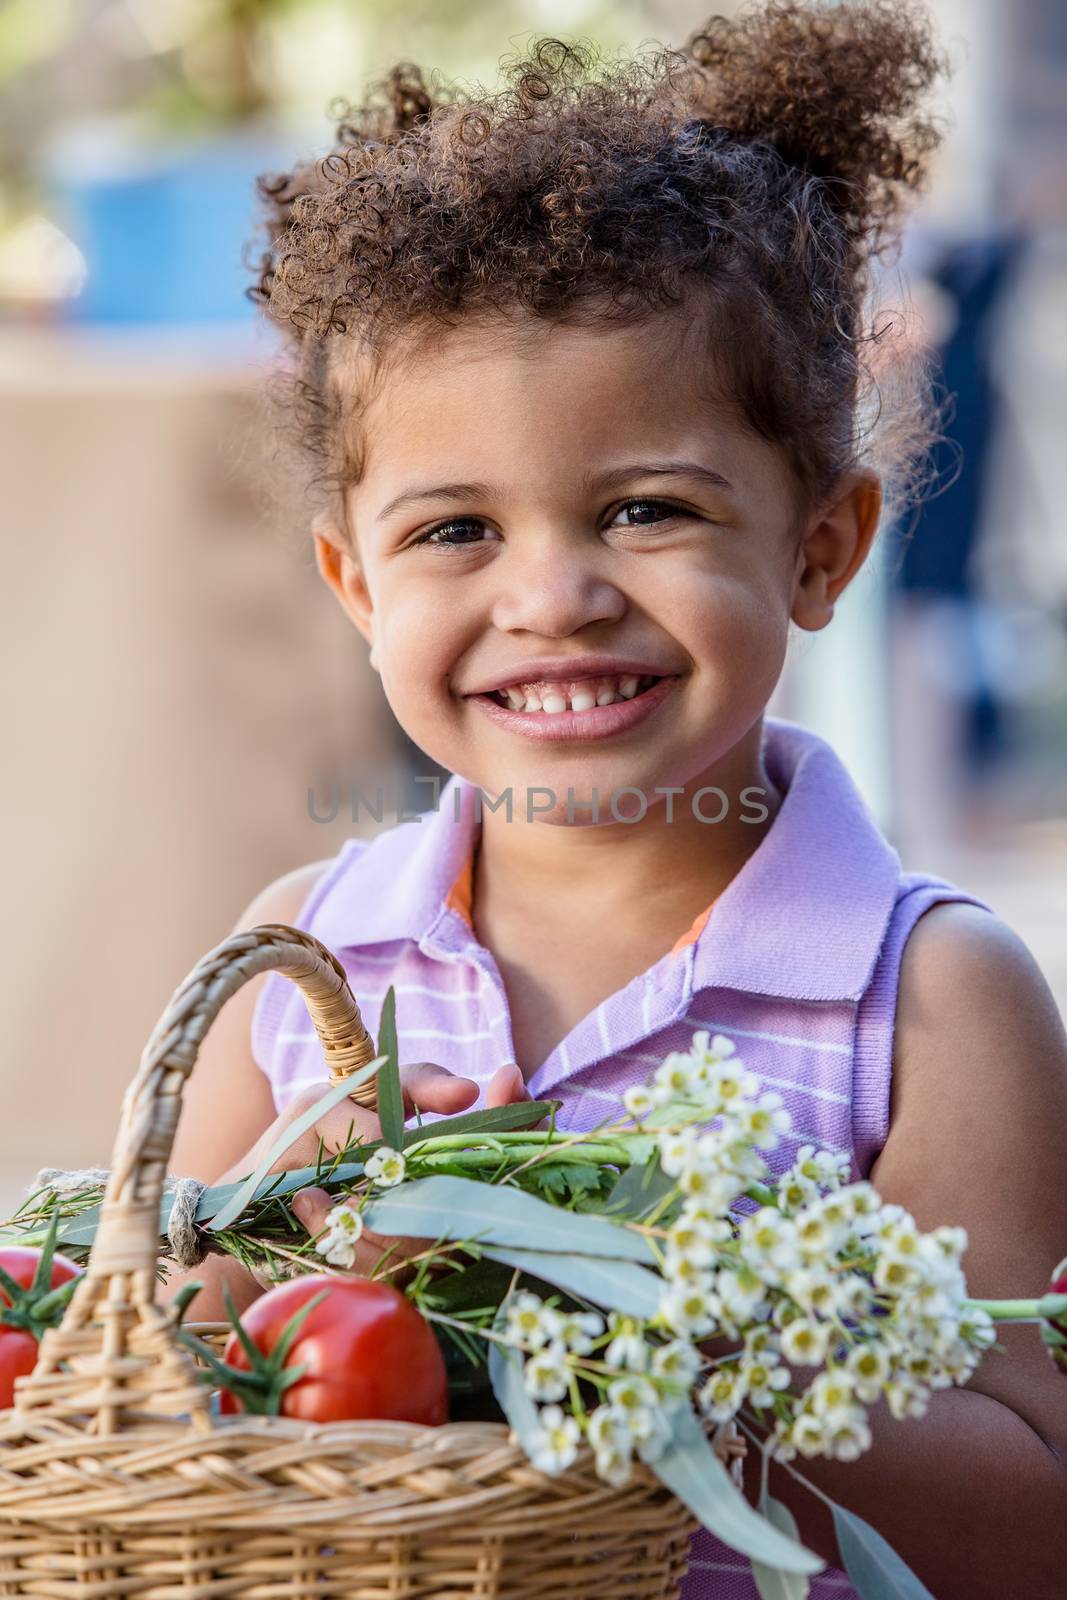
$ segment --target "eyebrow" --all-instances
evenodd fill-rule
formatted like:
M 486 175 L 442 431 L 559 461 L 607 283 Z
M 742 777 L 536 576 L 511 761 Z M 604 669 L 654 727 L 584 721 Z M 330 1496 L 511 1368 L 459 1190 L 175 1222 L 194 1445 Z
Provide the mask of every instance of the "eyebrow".
M 606 473 L 587 477 L 584 482 L 587 489 L 616 487 L 631 478 L 650 476 L 682 476 L 694 478 L 713 487 L 733 492 L 733 485 L 720 473 L 702 463 L 684 460 L 668 460 L 655 462 L 630 463 Z
M 582 481 L 583 490 L 611 489 L 635 478 L 646 477 L 684 476 L 698 480 L 714 488 L 734 492 L 732 484 L 720 473 L 699 462 L 685 461 L 629 463 L 601 474 L 586 474 Z M 376 521 L 382 522 L 399 510 L 423 501 L 433 499 L 457 502 L 492 498 L 493 486 L 483 482 L 459 482 L 415 488 L 404 492 L 388 502 L 377 515 Z
M 492 497 L 492 487 L 485 483 L 470 482 L 445 484 L 414 489 L 404 492 L 388 502 L 377 515 L 376 521 L 381 522 L 399 510 L 428 499 L 439 499 L 458 502 Z

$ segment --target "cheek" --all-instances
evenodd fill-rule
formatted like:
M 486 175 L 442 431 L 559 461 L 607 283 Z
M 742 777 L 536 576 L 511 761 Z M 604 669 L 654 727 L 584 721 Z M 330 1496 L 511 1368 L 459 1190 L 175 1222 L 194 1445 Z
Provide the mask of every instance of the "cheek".
M 400 698 L 416 692 L 425 698 L 435 697 L 457 655 L 457 643 L 462 637 L 462 606 L 456 597 L 419 585 L 406 585 L 393 592 L 383 591 L 380 602 L 378 639 L 384 684 Z
M 381 593 L 376 645 L 382 687 L 392 712 L 408 737 L 434 760 L 449 768 L 455 759 L 450 730 L 454 730 L 449 708 L 461 710 L 450 694 L 447 681 L 450 672 L 477 635 L 464 625 L 465 611 L 458 595 L 442 594 L 441 589 L 406 584 L 390 595 L 387 588 Z
M 670 630 L 703 669 L 726 682 L 780 668 L 788 636 L 789 608 L 786 587 L 779 577 L 762 570 L 690 570 L 685 583 L 675 586 L 672 593 L 664 596 L 658 613 L 669 622 Z

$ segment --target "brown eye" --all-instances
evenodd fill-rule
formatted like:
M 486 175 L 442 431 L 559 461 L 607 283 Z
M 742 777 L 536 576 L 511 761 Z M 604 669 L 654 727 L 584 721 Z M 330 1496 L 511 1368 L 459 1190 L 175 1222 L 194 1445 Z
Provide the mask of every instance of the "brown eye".
M 477 542 L 477 539 L 452 538 L 453 535 L 484 529 L 485 524 L 478 519 L 470 518 L 461 518 L 440 524 L 428 530 L 413 541 L 413 545 L 430 544 L 443 546 L 447 548 L 458 548 Z
M 656 500 L 634 500 L 619 507 L 615 515 L 638 513 L 635 520 L 629 523 L 630 526 L 652 526 L 679 514 L 679 509 L 669 503 Z

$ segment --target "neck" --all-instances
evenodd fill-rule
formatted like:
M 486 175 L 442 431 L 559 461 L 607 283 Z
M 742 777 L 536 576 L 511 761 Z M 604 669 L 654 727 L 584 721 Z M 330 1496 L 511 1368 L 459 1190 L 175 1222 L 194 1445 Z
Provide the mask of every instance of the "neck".
M 672 796 L 648 795 L 648 809 L 640 820 L 620 823 L 611 818 L 609 796 L 600 799 L 602 823 L 574 825 L 524 819 L 517 807 L 510 822 L 505 813 L 484 811 L 474 866 L 473 897 L 476 919 L 512 915 L 540 923 L 565 921 L 570 928 L 605 926 L 614 910 L 632 919 L 634 907 L 640 907 L 642 924 L 650 929 L 682 932 L 687 924 L 728 885 L 769 831 L 782 799 L 760 760 L 762 720 L 729 752 Z M 637 796 L 628 796 L 629 811 L 619 801 L 619 814 L 638 816 Z M 698 791 L 717 788 L 727 800 L 726 815 L 713 822 L 723 808 L 722 796 Z M 760 791 L 741 800 L 745 789 Z

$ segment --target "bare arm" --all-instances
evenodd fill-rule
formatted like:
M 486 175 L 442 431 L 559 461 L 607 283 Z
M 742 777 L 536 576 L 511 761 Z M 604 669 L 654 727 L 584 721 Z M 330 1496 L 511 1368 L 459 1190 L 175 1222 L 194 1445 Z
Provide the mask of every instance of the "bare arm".
M 970 1241 L 963 1259 L 970 1294 L 980 1298 L 1038 1297 L 1067 1248 L 1067 1188 L 1059 1181 L 1067 1139 L 1067 1039 L 1049 988 L 1023 942 L 998 919 L 969 905 L 943 904 L 922 916 L 905 949 L 898 999 L 890 1135 L 869 1176 L 884 1200 L 907 1207 L 924 1231 L 943 1223 L 965 1226 Z M 1063 1596 L 1062 1548 L 1055 1534 L 1067 1512 L 1067 1381 L 1053 1368 L 1034 1325 L 998 1329 L 1004 1352 L 990 1351 L 966 1387 L 935 1391 L 924 1418 L 897 1422 L 882 1403 L 870 1411 L 873 1447 L 854 1464 L 812 1459 L 793 1463 L 812 1483 L 877 1528 L 939 1600 L 1003 1600 L 1008 1594 L 1050 1600 Z M 776 1464 L 771 1468 L 771 1492 L 794 1511 L 804 1542 L 836 1567 L 841 1565 L 829 1511 Z M 750 1451 L 745 1480 L 751 1494 L 758 1483 L 758 1453 Z

